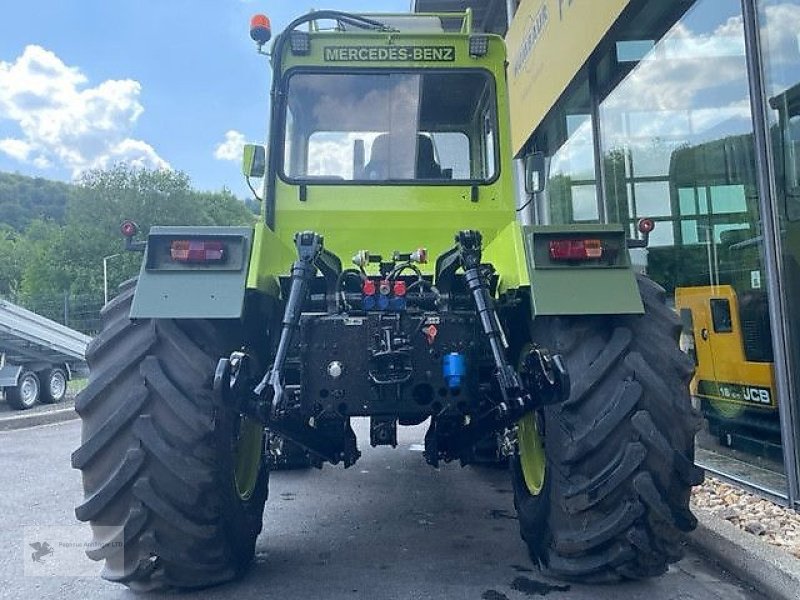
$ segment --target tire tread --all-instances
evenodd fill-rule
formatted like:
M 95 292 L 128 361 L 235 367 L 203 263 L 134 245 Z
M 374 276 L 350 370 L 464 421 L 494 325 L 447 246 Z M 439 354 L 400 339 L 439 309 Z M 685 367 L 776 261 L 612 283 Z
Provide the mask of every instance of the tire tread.
M 174 588 L 202 588 L 241 576 L 252 561 L 267 493 L 267 473 L 264 458 L 257 486 L 249 501 L 238 500 L 232 484 L 231 443 L 236 415 L 214 406 L 211 386 L 216 358 L 226 350 L 214 347 L 214 323 L 203 321 L 129 320 L 129 314 L 135 285 L 130 281 L 102 311 L 103 331 L 92 343 L 87 356 L 91 380 L 75 402 L 83 423 L 82 442 L 72 455 L 72 465 L 82 471 L 85 499 L 76 509 L 76 516 L 95 525 L 95 543 L 87 555 L 94 560 L 105 560 L 103 577 L 142 592 Z
M 534 558 L 548 575 L 584 583 L 608 582 L 658 576 L 682 556 L 683 532 L 691 531 L 697 523 L 688 506 L 691 486 L 701 484 L 705 473 L 694 464 L 694 437 L 699 423 L 687 389 L 694 367 L 677 345 L 681 327 L 679 316 L 665 304 L 666 295 L 662 287 L 641 276 L 638 283 L 646 311 L 644 315 L 568 317 L 548 318 L 533 323 L 533 340 L 563 355 L 569 372 L 577 374 L 569 399 L 561 406 L 544 407 L 543 416 L 547 468 L 544 487 L 538 496 L 529 494 L 517 456 L 512 459 L 511 470 L 521 534 Z

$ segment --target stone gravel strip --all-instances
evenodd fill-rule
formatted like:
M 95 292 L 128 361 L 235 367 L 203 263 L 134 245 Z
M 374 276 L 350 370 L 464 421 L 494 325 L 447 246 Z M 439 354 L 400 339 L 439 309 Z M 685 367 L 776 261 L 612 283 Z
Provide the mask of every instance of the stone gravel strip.
M 735 486 L 707 475 L 705 483 L 701 486 L 694 488 L 692 496 L 692 508 L 707 510 L 711 515 L 728 522 L 772 545 L 783 550 L 800 559 L 800 513 L 757 496 Z
M 723 482 L 707 475 L 707 481 L 693 491 L 692 508 L 698 519 L 698 529 L 688 537 L 688 541 L 699 550 L 701 554 L 715 561 L 735 576 L 750 584 L 769 599 L 794 600 L 800 599 L 800 561 L 798 557 L 797 531 L 800 526 L 800 515 L 794 511 L 784 508 L 732 485 Z

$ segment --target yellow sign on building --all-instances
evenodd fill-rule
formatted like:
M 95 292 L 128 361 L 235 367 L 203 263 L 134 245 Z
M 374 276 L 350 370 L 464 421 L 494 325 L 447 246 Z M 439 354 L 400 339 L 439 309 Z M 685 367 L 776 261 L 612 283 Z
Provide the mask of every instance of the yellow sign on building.
M 515 154 L 520 151 L 525 142 L 566 88 L 631 0 L 522 0 L 506 38 L 509 58 L 508 74 L 509 78 L 512 128 L 512 141 Z

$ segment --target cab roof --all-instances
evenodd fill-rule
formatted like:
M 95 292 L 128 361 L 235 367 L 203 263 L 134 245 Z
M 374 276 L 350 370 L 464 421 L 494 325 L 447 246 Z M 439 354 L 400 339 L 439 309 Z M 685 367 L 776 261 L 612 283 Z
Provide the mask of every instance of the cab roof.
M 383 32 L 390 31 L 401 33 L 438 33 L 467 34 L 472 33 L 473 21 L 471 8 L 463 12 L 425 13 L 353 13 L 353 15 L 378 21 L 387 27 Z M 365 32 L 363 28 L 353 24 L 340 21 L 332 28 L 324 26 L 334 20 L 328 19 L 322 19 L 318 21 L 312 20 L 309 24 L 309 31 L 314 32 L 322 31 Z

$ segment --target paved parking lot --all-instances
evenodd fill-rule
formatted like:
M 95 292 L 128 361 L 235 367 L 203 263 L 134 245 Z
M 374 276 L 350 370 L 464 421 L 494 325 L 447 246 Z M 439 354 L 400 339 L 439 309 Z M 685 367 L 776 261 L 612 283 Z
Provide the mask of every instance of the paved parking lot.
M 542 578 L 531 565 L 518 534 L 508 476 L 505 471 L 444 465 L 437 473 L 425 464 L 420 453 L 423 427 L 402 429 L 399 448 L 371 449 L 362 441 L 363 458 L 351 470 L 327 466 L 322 470 L 273 473 L 263 533 L 258 543 L 256 565 L 243 581 L 195 594 L 181 594 L 180 599 L 201 598 L 362 599 L 433 599 L 516 600 L 541 597 L 578 599 L 715 600 L 762 599 L 760 595 L 691 552 L 661 579 L 613 586 L 567 586 Z M 25 576 L 23 567 L 31 552 L 23 543 L 26 525 L 75 526 L 73 507 L 81 498 L 79 474 L 69 467 L 69 456 L 81 437 L 78 421 L 0 433 L 0 511 L 5 517 L 0 532 L 0 598 L 133 598 L 124 588 L 94 578 Z M 359 440 L 364 440 L 365 429 L 359 426 Z

